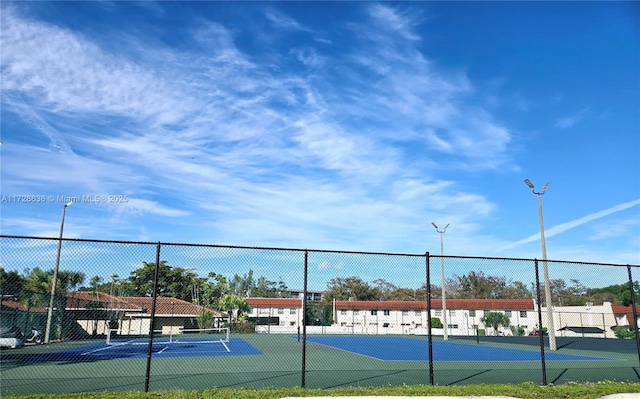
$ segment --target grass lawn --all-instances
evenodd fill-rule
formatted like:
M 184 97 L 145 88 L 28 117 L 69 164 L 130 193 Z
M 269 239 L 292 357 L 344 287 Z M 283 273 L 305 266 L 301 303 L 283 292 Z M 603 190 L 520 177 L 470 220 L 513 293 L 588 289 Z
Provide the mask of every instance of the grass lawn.
M 541 386 L 529 383 L 508 385 L 504 384 L 471 385 L 459 386 L 430 386 L 416 385 L 396 387 L 321 389 L 285 388 L 245 389 L 219 389 L 184 391 L 156 391 L 147 393 L 139 392 L 115 392 L 54 395 L 45 394 L 17 396 L 4 396 L 4 399 L 67 399 L 79 398 L 88 399 L 242 399 L 272 399 L 288 397 L 347 396 L 485 396 L 493 395 L 498 396 L 508 396 L 525 399 L 552 399 L 557 398 L 570 399 L 574 398 L 587 399 L 596 399 L 606 395 L 618 393 L 640 393 L 640 383 L 626 383 L 605 381 L 596 383 Z

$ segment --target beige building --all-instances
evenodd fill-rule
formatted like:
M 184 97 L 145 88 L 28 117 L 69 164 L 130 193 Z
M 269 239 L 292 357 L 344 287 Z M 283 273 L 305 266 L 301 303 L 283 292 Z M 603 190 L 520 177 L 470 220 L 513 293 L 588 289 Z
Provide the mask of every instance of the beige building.
M 68 295 L 66 311 L 70 313 L 78 327 L 88 335 L 104 335 L 108 329 L 115 330 L 122 335 L 133 335 L 148 334 L 150 326 L 153 297 L 125 297 L 113 296 L 103 293 L 75 292 Z M 209 313 L 214 321 L 214 325 L 218 326 L 228 319 L 227 314 L 182 300 L 168 297 L 158 297 L 156 302 L 154 330 L 164 333 L 178 333 L 180 330 L 198 328 L 197 319 L 201 313 Z

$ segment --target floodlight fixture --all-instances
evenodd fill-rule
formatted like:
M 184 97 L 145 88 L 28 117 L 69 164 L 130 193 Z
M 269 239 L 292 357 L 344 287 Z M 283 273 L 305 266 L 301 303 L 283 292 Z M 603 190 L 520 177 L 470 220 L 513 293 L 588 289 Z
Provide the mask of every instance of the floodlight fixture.
M 541 193 L 543 194 L 546 190 L 550 183 L 551 182 L 547 182 L 543 187 Z
M 532 191 L 535 194 L 539 196 L 544 194 L 546 190 L 550 183 L 550 181 L 545 184 L 540 192 L 537 192 L 536 193 L 534 184 L 528 179 L 526 179 L 524 180 L 527 185 Z
M 523 180 L 526 181 L 524 182 L 528 185 L 529 189 L 530 187 L 533 191 L 534 187 L 533 183 L 528 179 Z

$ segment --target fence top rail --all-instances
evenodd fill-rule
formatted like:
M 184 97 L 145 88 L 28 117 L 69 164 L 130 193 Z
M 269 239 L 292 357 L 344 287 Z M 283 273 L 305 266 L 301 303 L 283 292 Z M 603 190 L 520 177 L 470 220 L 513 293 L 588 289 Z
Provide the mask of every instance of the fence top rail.
M 249 246 L 234 245 L 214 244 L 190 243 L 162 242 L 116 240 L 77 238 L 42 237 L 32 236 L 9 235 L 0 234 L 0 238 L 44 240 L 55 241 L 79 242 L 102 243 L 112 244 L 143 245 L 178 246 L 187 247 L 218 248 L 247 249 L 285 251 L 296 252 L 308 252 L 341 253 L 369 255 L 409 256 L 410 257 L 425 257 L 425 254 L 413 254 L 399 253 L 364 251 L 333 250 L 319 249 L 307 249 L 295 248 L 273 247 Z
M 601 266 L 626 267 L 640 268 L 640 265 L 577 261 L 548 259 L 503 257 L 472 256 L 456 255 L 440 255 L 432 254 L 428 251 L 422 254 L 395 253 L 389 252 L 358 251 L 338 250 L 271 247 L 251 246 L 212 244 L 163 242 L 120 240 L 73 238 L 44 237 L 0 234 L 0 239 L 6 238 L 15 239 L 49 240 L 75 242 L 104 243 L 108 244 L 145 245 L 176 246 L 191 247 L 214 248 L 269 250 L 299 252 L 332 253 L 354 254 L 367 255 L 379 255 L 413 257 L 426 257 L 456 259 L 483 260 L 505 261 L 542 262 Z

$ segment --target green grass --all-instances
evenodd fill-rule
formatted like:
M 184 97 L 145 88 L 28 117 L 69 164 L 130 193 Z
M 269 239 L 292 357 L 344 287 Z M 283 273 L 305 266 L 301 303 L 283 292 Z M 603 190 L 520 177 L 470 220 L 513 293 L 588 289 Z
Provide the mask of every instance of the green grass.
M 214 389 L 187 391 L 125 392 L 84 393 L 57 395 L 47 394 L 16 396 L 4 396 L 4 399 L 71 399 L 75 398 L 90 399 L 275 399 L 287 397 L 348 396 L 489 396 L 508 396 L 525 399 L 552 399 L 557 398 L 570 399 L 574 398 L 587 399 L 596 399 L 606 395 L 618 393 L 640 393 L 640 383 L 605 382 L 582 384 L 570 384 L 542 386 L 529 383 L 508 385 L 498 384 L 455 386 L 428 386 L 418 385 L 394 387 L 352 388 L 329 389 L 277 388 L 253 389 Z

